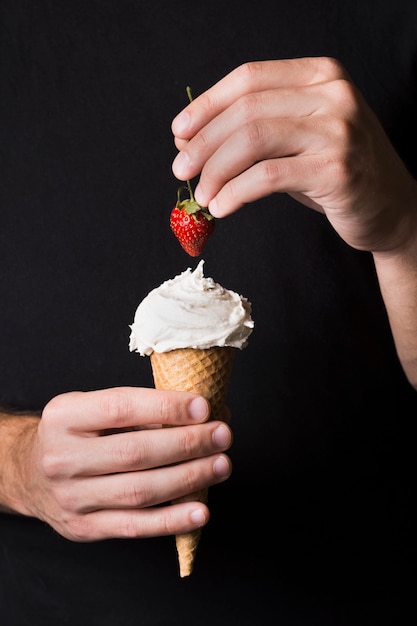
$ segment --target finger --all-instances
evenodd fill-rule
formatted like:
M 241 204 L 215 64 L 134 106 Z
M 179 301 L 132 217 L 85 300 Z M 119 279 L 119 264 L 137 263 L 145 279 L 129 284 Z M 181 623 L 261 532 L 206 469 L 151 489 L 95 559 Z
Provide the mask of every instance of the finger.
M 224 217 L 235 212 L 246 204 L 275 193 L 285 192 L 291 195 L 303 204 L 320 212 L 324 212 L 321 200 L 325 193 L 321 191 L 323 184 L 318 182 L 315 173 L 326 170 L 328 176 L 332 177 L 334 171 L 332 188 L 336 191 L 337 187 L 336 164 L 330 159 L 307 156 L 299 156 L 267 160 L 258 163 L 224 185 L 208 206 L 214 217 Z M 308 189 L 316 189 L 313 193 Z
M 235 69 L 206 91 L 191 102 L 172 122 L 172 131 L 174 136 L 184 139 L 190 139 L 212 119 L 218 115 L 238 99 L 247 94 L 285 87 L 292 87 L 315 84 L 348 77 L 347 73 L 341 64 L 333 58 L 314 58 L 290 59 L 246 63 Z
M 84 478 L 74 483 L 72 488 L 66 490 L 63 502 L 64 507 L 70 500 L 72 509 L 83 514 L 100 509 L 114 509 L 145 508 L 163 503 L 209 487 L 227 479 L 231 473 L 231 461 L 226 455 L 221 454 L 157 469 L 106 475 L 92 478 Z
M 251 198 L 279 191 L 293 191 L 294 180 L 299 181 L 301 185 L 296 191 L 305 191 L 305 181 L 299 178 L 300 166 L 304 171 L 304 162 L 298 162 L 293 158 L 284 164 L 274 160 L 286 157 L 294 157 L 312 154 L 318 159 L 327 150 L 328 142 L 327 133 L 320 131 L 323 124 L 316 120 L 312 122 L 311 118 L 297 118 L 289 120 L 265 120 L 253 122 L 241 128 L 223 144 L 219 148 L 203 167 L 195 194 L 196 200 L 203 205 L 214 209 L 213 215 L 218 217 L 230 211 L 230 203 L 224 207 L 220 204 L 221 198 L 217 197 L 217 207 L 212 203 L 213 199 L 229 181 L 244 183 L 245 177 L 238 176 L 256 164 L 254 171 L 258 177 L 257 186 L 249 192 L 246 202 Z M 295 169 L 292 172 L 288 165 Z M 243 190 L 236 192 L 243 194 Z M 234 155 L 233 160 L 229 155 Z
M 61 534 L 74 541 L 87 542 L 115 538 L 145 538 L 181 534 L 195 530 L 204 526 L 209 521 L 210 515 L 208 507 L 204 504 L 199 502 L 186 502 L 184 503 L 145 509 L 130 509 L 126 510 L 112 509 L 99 510 L 82 516 L 75 516 L 67 521 L 65 527 L 60 528 Z
M 210 409 L 209 404 L 205 399 L 198 395 L 180 391 L 164 391 L 147 388 L 120 387 L 116 388 L 87 392 L 75 392 L 64 394 L 53 399 L 44 410 L 41 421 L 50 422 L 56 427 L 76 433 L 93 434 L 106 429 L 118 429 L 156 424 L 178 425 L 202 422 L 208 418 Z
M 232 444 L 232 431 L 225 423 L 216 421 L 194 426 L 184 426 L 176 428 L 125 432 L 96 438 L 90 438 L 83 441 L 77 440 L 77 444 L 68 455 L 61 455 L 53 460 L 48 473 L 50 477 L 83 476 L 94 476 L 102 474 L 143 470 L 180 462 L 191 459 L 204 457 L 220 451 L 226 451 Z

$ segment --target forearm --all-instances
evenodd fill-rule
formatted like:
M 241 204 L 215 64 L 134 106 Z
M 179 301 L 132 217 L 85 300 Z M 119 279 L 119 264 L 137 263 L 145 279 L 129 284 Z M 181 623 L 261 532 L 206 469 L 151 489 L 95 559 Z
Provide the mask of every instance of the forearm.
M 26 499 L 25 495 L 29 488 L 27 469 L 29 465 L 26 461 L 30 459 L 33 439 L 36 433 L 40 417 L 33 415 L 17 415 L 0 411 L 0 512 L 28 514 L 24 503 Z
M 393 336 L 399 358 L 405 373 L 412 386 L 417 390 L 417 235 L 414 241 L 408 244 L 407 248 L 399 253 L 374 253 L 375 265 Z

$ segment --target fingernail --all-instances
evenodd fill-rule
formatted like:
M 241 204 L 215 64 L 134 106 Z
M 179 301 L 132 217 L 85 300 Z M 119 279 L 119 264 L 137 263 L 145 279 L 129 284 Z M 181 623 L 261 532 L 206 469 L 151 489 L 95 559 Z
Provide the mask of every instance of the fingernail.
M 213 433 L 213 440 L 217 447 L 222 448 L 220 449 L 225 449 L 230 446 L 232 439 L 230 429 L 226 425 L 222 424 L 217 427 Z
M 192 511 L 190 515 L 190 520 L 191 518 L 192 522 L 199 526 L 203 526 L 204 525 L 206 521 L 206 517 L 204 513 L 199 509 L 195 509 L 197 510 Z
M 176 116 L 172 122 L 172 126 L 174 133 L 180 135 L 188 130 L 190 122 L 190 115 L 186 112 L 182 112 Z
M 200 422 L 207 417 L 209 410 L 208 402 L 201 396 L 196 396 L 198 397 L 193 398 L 189 404 L 188 408 L 190 417 L 195 421 Z
M 179 178 L 186 178 L 186 173 L 189 163 L 189 158 L 186 152 L 179 152 L 173 162 L 172 168 L 175 174 Z
M 231 472 L 231 468 L 228 459 L 224 456 L 219 456 L 215 461 L 213 467 L 215 473 L 219 478 L 224 479 L 228 478 Z

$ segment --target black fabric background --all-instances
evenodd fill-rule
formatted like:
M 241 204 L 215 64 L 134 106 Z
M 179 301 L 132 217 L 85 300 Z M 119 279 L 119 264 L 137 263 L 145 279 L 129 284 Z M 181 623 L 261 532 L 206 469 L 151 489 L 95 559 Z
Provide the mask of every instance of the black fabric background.
M 212 517 L 200 543 L 195 571 L 190 579 L 179 580 L 173 538 L 74 545 L 35 520 L 0 515 L 0 625 L 67 624 L 81 626 L 185 624 L 319 626 L 400 624 L 413 595 L 415 552 L 412 515 L 416 397 L 406 381 L 396 358 L 370 255 L 347 248 L 322 217 L 280 194 L 246 206 L 232 217 L 219 221 L 204 254 L 206 275 L 251 299 L 256 327 L 247 349 L 237 355 L 229 398 L 234 424 L 233 477 L 209 493 Z M 122 385 L 152 385 L 149 361 L 128 352 L 129 327 L 137 305 L 150 289 L 196 263 L 181 250 L 170 231 L 168 218 L 178 185 L 170 170 L 175 151 L 170 128 L 171 119 L 186 103 L 186 84 L 196 95 L 246 60 L 315 55 L 333 55 L 343 62 L 377 114 L 412 172 L 416 175 L 415 137 L 417 6 L 414 1 L 278 1 L 194 3 L 139 0 L 2 0 L 0 4 L 0 406 L 39 411 L 57 393 Z

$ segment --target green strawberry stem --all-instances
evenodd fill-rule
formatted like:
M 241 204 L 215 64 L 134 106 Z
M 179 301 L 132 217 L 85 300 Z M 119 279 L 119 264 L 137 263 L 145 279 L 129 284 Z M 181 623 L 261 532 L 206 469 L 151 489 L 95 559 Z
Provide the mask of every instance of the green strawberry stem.
M 186 181 L 188 190 L 190 195 L 190 200 L 193 202 L 195 202 L 194 196 L 190 181 L 188 180 Z M 186 90 L 190 104 L 192 102 L 193 98 L 190 86 L 188 86 L 187 85 Z
M 190 197 L 190 200 L 193 202 L 195 202 L 195 200 L 191 184 L 189 180 L 187 180 L 187 186 Z
M 201 207 L 195 200 L 191 183 L 188 179 L 186 182 L 189 195 L 189 199 L 181 201 L 181 191 L 186 188 L 183 186 L 179 187 L 177 193 L 177 202 L 176 206 L 181 209 L 185 209 L 187 213 L 193 215 L 194 219 L 196 219 L 195 214 L 200 212 L 208 221 L 212 220 L 214 218 L 206 207 Z M 193 98 L 191 91 L 191 88 L 187 85 L 186 90 L 190 102 L 192 102 Z

